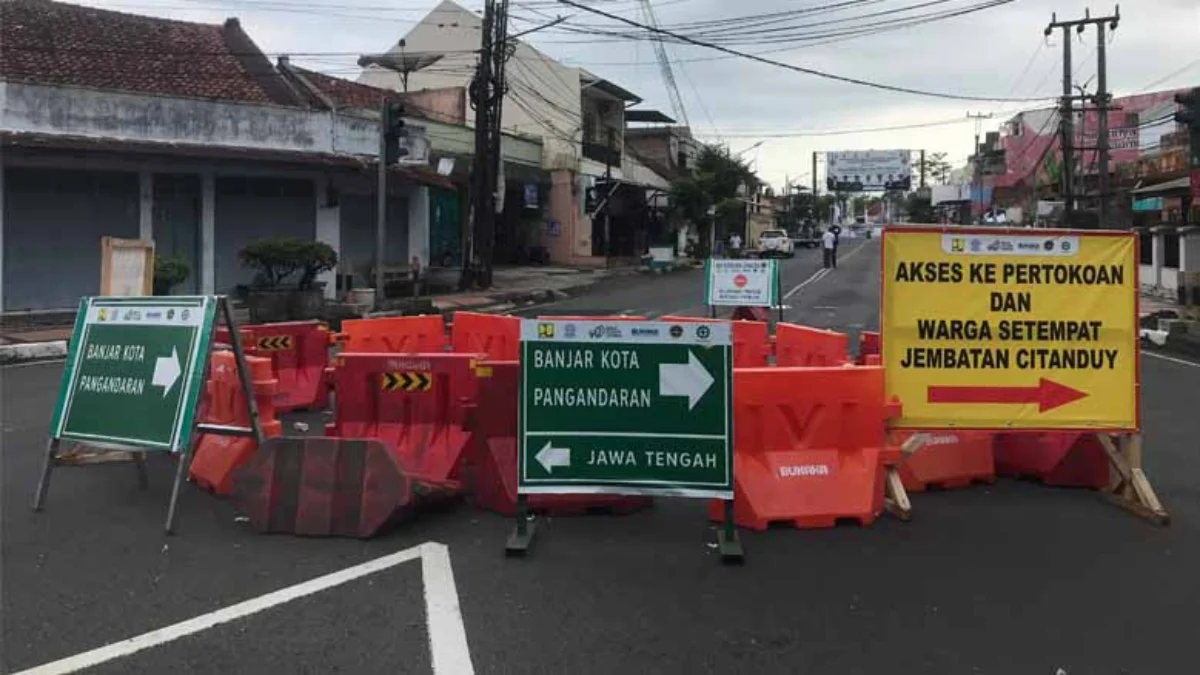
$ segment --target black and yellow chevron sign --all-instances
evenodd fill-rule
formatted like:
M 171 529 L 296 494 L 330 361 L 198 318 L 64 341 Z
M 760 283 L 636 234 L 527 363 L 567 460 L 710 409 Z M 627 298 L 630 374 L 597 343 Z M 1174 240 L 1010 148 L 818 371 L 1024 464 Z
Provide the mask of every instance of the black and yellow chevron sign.
M 293 348 L 292 336 L 288 335 L 277 335 L 275 336 L 265 336 L 256 339 L 256 346 L 258 350 L 265 351 L 276 351 L 289 350 Z
M 382 391 L 389 391 L 421 392 L 430 391 L 432 386 L 432 373 L 419 371 L 383 372 L 382 383 Z

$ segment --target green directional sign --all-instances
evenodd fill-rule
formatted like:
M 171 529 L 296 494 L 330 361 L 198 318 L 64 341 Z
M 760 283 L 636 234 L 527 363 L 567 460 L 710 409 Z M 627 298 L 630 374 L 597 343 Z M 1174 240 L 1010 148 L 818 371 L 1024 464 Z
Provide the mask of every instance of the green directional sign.
M 718 323 L 620 322 L 557 320 L 527 320 L 522 323 L 519 466 L 519 493 L 617 493 L 732 498 L 732 437 L 731 344 L 730 325 Z
M 51 425 L 51 438 L 114 444 L 180 452 L 188 443 L 197 401 L 200 394 L 217 301 L 215 297 L 134 297 L 126 298 L 84 298 L 78 312 L 59 395 Z

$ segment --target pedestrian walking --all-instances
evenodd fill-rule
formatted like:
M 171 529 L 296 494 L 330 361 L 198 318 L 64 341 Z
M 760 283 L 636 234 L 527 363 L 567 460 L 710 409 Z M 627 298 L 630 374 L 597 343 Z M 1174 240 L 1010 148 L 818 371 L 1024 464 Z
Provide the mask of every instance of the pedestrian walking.
M 831 229 L 827 229 L 822 236 L 822 243 L 824 258 L 824 268 L 837 268 L 837 236 Z
M 739 234 L 735 232 L 730 237 L 730 258 L 739 258 L 740 256 L 742 244 L 742 239 Z

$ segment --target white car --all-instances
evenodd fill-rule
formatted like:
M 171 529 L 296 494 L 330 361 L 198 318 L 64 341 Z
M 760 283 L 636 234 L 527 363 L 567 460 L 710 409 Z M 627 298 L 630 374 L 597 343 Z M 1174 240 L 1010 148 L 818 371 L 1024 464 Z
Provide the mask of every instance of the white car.
M 794 244 L 785 231 L 781 230 L 765 230 L 760 237 L 758 250 L 760 257 L 764 257 L 781 256 L 791 258 L 795 255 L 794 248 Z

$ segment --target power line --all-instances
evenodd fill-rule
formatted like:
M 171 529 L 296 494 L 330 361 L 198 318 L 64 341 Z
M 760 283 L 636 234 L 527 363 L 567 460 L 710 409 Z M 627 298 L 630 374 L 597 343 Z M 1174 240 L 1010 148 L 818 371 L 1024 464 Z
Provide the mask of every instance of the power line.
M 557 0 L 561 3 L 636 27 L 641 29 L 660 33 L 690 44 L 722 52 L 761 63 L 823 78 L 883 90 L 953 100 L 978 101 L 1012 101 L 1016 100 L 1039 101 L 1047 99 L 1017 99 L 994 97 L 984 97 L 942 93 L 873 82 L 857 78 L 833 74 L 818 70 L 789 64 L 721 46 L 697 40 L 662 29 L 655 29 L 621 17 L 586 6 L 570 0 Z M 1006 4 L 1013 0 L 997 0 L 997 4 Z

